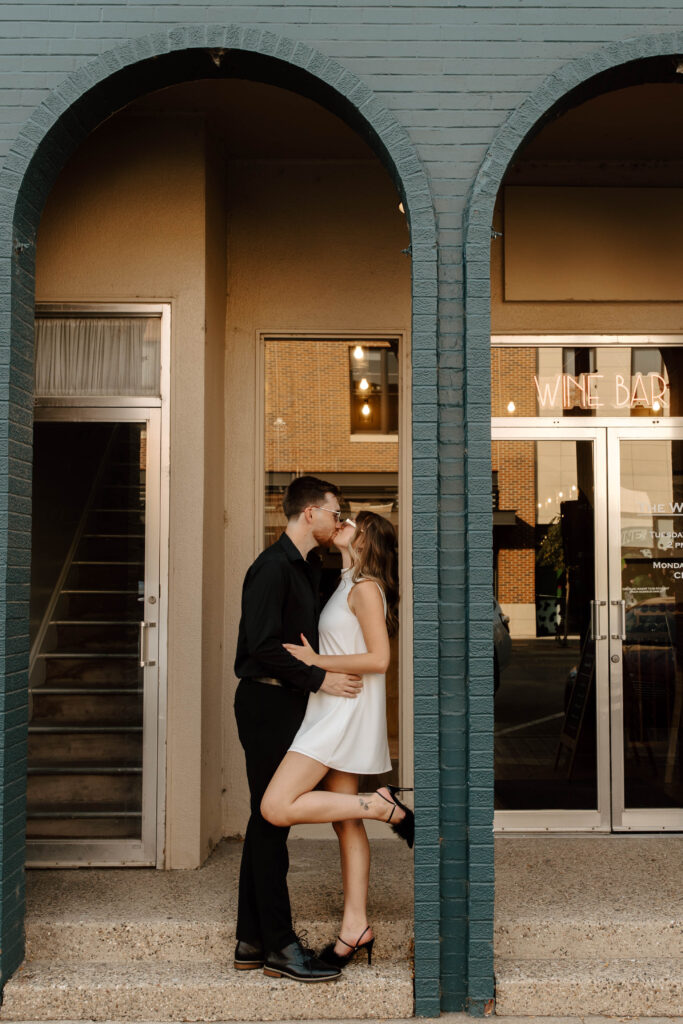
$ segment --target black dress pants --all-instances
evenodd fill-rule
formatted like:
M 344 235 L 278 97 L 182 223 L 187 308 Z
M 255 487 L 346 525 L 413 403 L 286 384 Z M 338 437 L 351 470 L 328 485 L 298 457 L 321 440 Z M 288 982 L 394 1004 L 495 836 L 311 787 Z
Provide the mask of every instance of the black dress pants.
M 260 804 L 266 788 L 289 747 L 304 717 L 307 701 L 306 693 L 244 679 L 239 682 L 235 697 L 235 713 L 240 741 L 245 751 L 247 775 L 250 790 L 251 812 L 243 848 L 240 874 L 237 925 L 236 933 L 238 941 L 261 943 L 266 953 L 279 951 L 295 939 L 286 877 L 289 865 L 287 846 L 289 828 L 275 826 L 267 822 L 260 813 Z

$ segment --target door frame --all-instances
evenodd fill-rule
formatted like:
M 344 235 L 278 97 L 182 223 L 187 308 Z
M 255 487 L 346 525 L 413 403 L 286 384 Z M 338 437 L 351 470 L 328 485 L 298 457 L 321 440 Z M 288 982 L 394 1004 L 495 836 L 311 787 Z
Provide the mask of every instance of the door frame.
M 347 343 L 397 341 L 399 356 L 399 420 L 397 440 L 398 446 L 399 541 L 399 577 L 401 588 L 401 616 L 399 636 L 399 781 L 401 786 L 414 787 L 414 689 L 413 666 L 413 584 L 412 573 L 413 551 L 412 524 L 412 361 L 410 333 L 404 329 L 382 329 L 329 331 L 258 329 L 256 333 L 254 432 L 256 448 L 254 488 L 255 527 L 254 542 L 254 559 L 263 549 L 264 523 L 263 491 L 265 476 L 265 348 L 267 342 L 288 341 L 335 341 Z M 324 834 L 320 826 L 296 826 L 296 835 L 317 836 Z M 370 838 L 380 838 L 385 835 L 380 826 L 370 821 L 365 823 Z
M 494 811 L 494 830 L 506 833 L 539 831 L 604 832 L 610 831 L 610 743 L 609 654 L 606 639 L 596 641 L 596 743 L 597 805 L 595 809 L 574 810 L 566 809 Z M 607 539 L 605 533 L 607 521 L 607 475 L 597 473 L 597 467 L 606 463 L 606 433 L 602 425 L 581 426 L 555 425 L 551 422 L 539 422 L 520 424 L 520 420 L 498 422 L 493 420 L 492 441 L 591 441 L 593 445 L 594 489 L 595 579 L 595 599 L 600 600 L 606 595 L 608 582 Z M 604 620 L 600 627 L 607 628 Z
M 170 512 L 170 402 L 171 302 L 46 302 L 36 304 L 36 317 L 45 316 L 158 316 L 160 320 L 160 397 L 104 396 L 34 398 L 34 418 L 41 421 L 148 422 L 148 447 L 152 438 L 159 457 L 154 460 L 155 471 L 146 478 L 148 508 L 156 508 L 155 529 L 146 524 L 145 555 L 146 568 L 153 553 L 156 568 L 156 629 L 147 634 L 151 645 L 155 633 L 155 682 L 148 687 L 149 666 L 145 668 L 143 723 L 143 829 L 141 840 L 33 840 L 27 845 L 26 867 L 68 867 L 89 866 L 112 867 L 142 866 L 165 867 L 166 830 L 166 758 L 168 689 L 168 635 Z M 146 583 L 146 597 L 151 596 Z M 150 767 L 145 773 L 145 760 Z
M 633 421 L 610 427 L 607 432 L 607 463 L 609 502 L 608 509 L 608 528 L 611 523 L 609 579 L 610 617 L 609 639 L 610 659 L 617 658 L 616 662 L 610 660 L 610 688 L 612 704 L 612 828 L 613 832 L 658 831 L 683 831 L 683 808 L 643 808 L 625 809 L 625 769 L 623 703 L 623 642 L 612 615 L 615 596 L 621 599 L 622 589 L 621 566 L 621 510 L 620 506 L 621 486 L 621 440 L 683 441 L 683 419 L 673 418 L 657 426 L 656 431 L 644 429 L 642 424 Z
M 683 809 L 648 809 L 626 811 L 624 807 L 624 765 L 622 699 L 622 643 L 616 628 L 611 601 L 615 594 L 621 595 L 620 561 L 621 557 L 619 515 L 620 475 L 619 443 L 622 439 L 683 440 L 683 418 L 649 419 L 600 418 L 580 426 L 568 425 L 567 418 L 518 418 L 511 419 L 492 418 L 492 440 L 590 440 L 594 443 L 595 547 L 595 600 L 601 602 L 600 639 L 596 640 L 596 718 L 598 811 L 542 810 L 494 811 L 494 831 L 504 833 L 553 832 L 610 832 L 683 831 Z M 610 660 L 615 654 L 620 659 L 616 664 Z M 598 472 L 601 463 L 606 471 Z

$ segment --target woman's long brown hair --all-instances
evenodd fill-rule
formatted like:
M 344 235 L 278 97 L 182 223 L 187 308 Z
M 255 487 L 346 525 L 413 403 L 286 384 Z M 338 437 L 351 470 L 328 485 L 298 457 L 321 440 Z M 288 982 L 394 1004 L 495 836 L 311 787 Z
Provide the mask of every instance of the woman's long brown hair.
M 398 627 L 398 609 L 399 597 L 398 574 L 398 548 L 396 532 L 390 521 L 384 517 L 368 510 L 358 512 L 356 517 L 357 531 L 356 535 L 357 541 L 353 548 L 353 566 L 352 579 L 355 584 L 361 579 L 372 579 L 382 587 L 387 603 L 387 628 L 390 636 L 396 635 Z

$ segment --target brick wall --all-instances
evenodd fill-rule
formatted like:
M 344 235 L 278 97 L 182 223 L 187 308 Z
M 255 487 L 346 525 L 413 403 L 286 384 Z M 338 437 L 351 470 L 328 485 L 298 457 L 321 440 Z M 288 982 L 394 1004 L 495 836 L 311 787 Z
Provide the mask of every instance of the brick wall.
M 353 344 L 342 341 L 319 341 L 308 339 L 268 341 L 265 348 L 265 467 L 267 472 L 317 472 L 321 474 L 343 472 L 398 473 L 398 444 L 390 441 L 376 442 L 369 436 L 351 441 L 349 351 Z
M 534 527 L 536 519 L 536 462 L 534 442 L 492 442 L 492 468 L 497 474 L 500 510 L 515 510 L 516 526 L 499 529 L 495 538 L 498 542 L 497 569 L 498 599 L 503 604 L 535 604 L 535 546 Z M 533 376 L 536 371 L 536 352 L 532 349 L 502 347 L 492 350 L 491 367 L 491 395 L 492 415 L 502 417 L 510 415 L 507 404 L 514 402 L 514 416 L 533 416 L 537 415 Z
M 491 350 L 491 406 L 492 416 L 505 417 L 513 414 L 519 417 L 533 417 L 537 415 L 536 390 L 534 384 L 537 354 L 534 348 L 498 347 Z M 510 411 L 508 407 L 510 402 L 514 403 L 514 410 Z
M 492 441 L 492 469 L 498 473 L 499 498 L 501 510 L 514 510 L 516 514 L 516 525 L 499 529 L 499 542 L 497 567 L 498 589 L 498 600 L 503 604 L 535 604 L 535 544 L 534 529 L 536 518 L 536 445 L 534 441 L 516 441 Z
M 411 0 L 299 0 L 295 2 L 208 0 L 151 3 L 114 0 L 75 4 L 47 1 L 0 6 L 0 158 L 5 162 L 0 178 L 0 380 L 4 389 L 0 433 L 0 515 L 11 532 L 2 535 L 5 605 L 0 620 L 0 652 L 4 669 L 2 752 L 5 771 L 0 816 L 2 832 L 2 952 L 4 976 L 21 959 L 23 752 L 25 748 L 26 631 L 29 534 L 32 257 L 30 246 L 49 182 L 81 136 L 111 109 L 163 80 L 169 51 L 224 45 L 271 53 L 311 72 L 344 99 L 343 110 L 371 136 L 410 198 L 414 294 L 413 346 L 414 478 L 415 721 L 418 839 L 416 849 L 416 997 L 420 1014 L 467 1006 L 480 1013 L 492 994 L 492 728 L 490 616 L 491 556 L 489 332 L 489 242 L 495 196 L 503 172 L 527 133 L 554 102 L 588 77 L 627 60 L 683 50 L 682 0 L 651 4 L 636 0 L 480 0 L 436 0 L 428 5 Z M 54 130 L 15 212 L 15 199 L 36 146 L 53 125 Z M 156 56 L 155 72 L 125 73 L 127 65 Z M 438 397 L 432 327 L 438 298 Z M 437 216 L 438 289 L 431 209 Z M 216 73 L 207 59 L 194 72 Z M 76 102 L 76 115 L 57 120 Z M 204 26 L 238 26 L 223 33 Z M 77 102 L 91 88 L 89 103 Z

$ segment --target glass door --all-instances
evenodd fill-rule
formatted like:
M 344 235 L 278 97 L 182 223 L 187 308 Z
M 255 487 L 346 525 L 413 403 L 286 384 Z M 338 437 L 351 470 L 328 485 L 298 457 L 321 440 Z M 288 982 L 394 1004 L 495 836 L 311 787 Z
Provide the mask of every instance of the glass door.
M 608 431 L 610 558 L 610 659 L 612 706 L 612 803 L 613 827 L 618 830 L 683 830 L 683 761 L 681 727 L 683 720 L 683 427 L 658 426 L 655 430 L 612 428 Z
M 28 787 L 27 792 L 28 863 L 33 864 L 155 864 L 157 821 L 157 713 L 159 670 L 159 592 L 160 409 L 37 408 L 34 432 L 34 460 Z
M 493 429 L 494 592 L 493 603 L 495 706 L 495 825 L 498 830 L 561 829 L 608 830 L 610 825 L 609 674 L 607 628 L 606 437 L 604 428 L 519 427 Z

